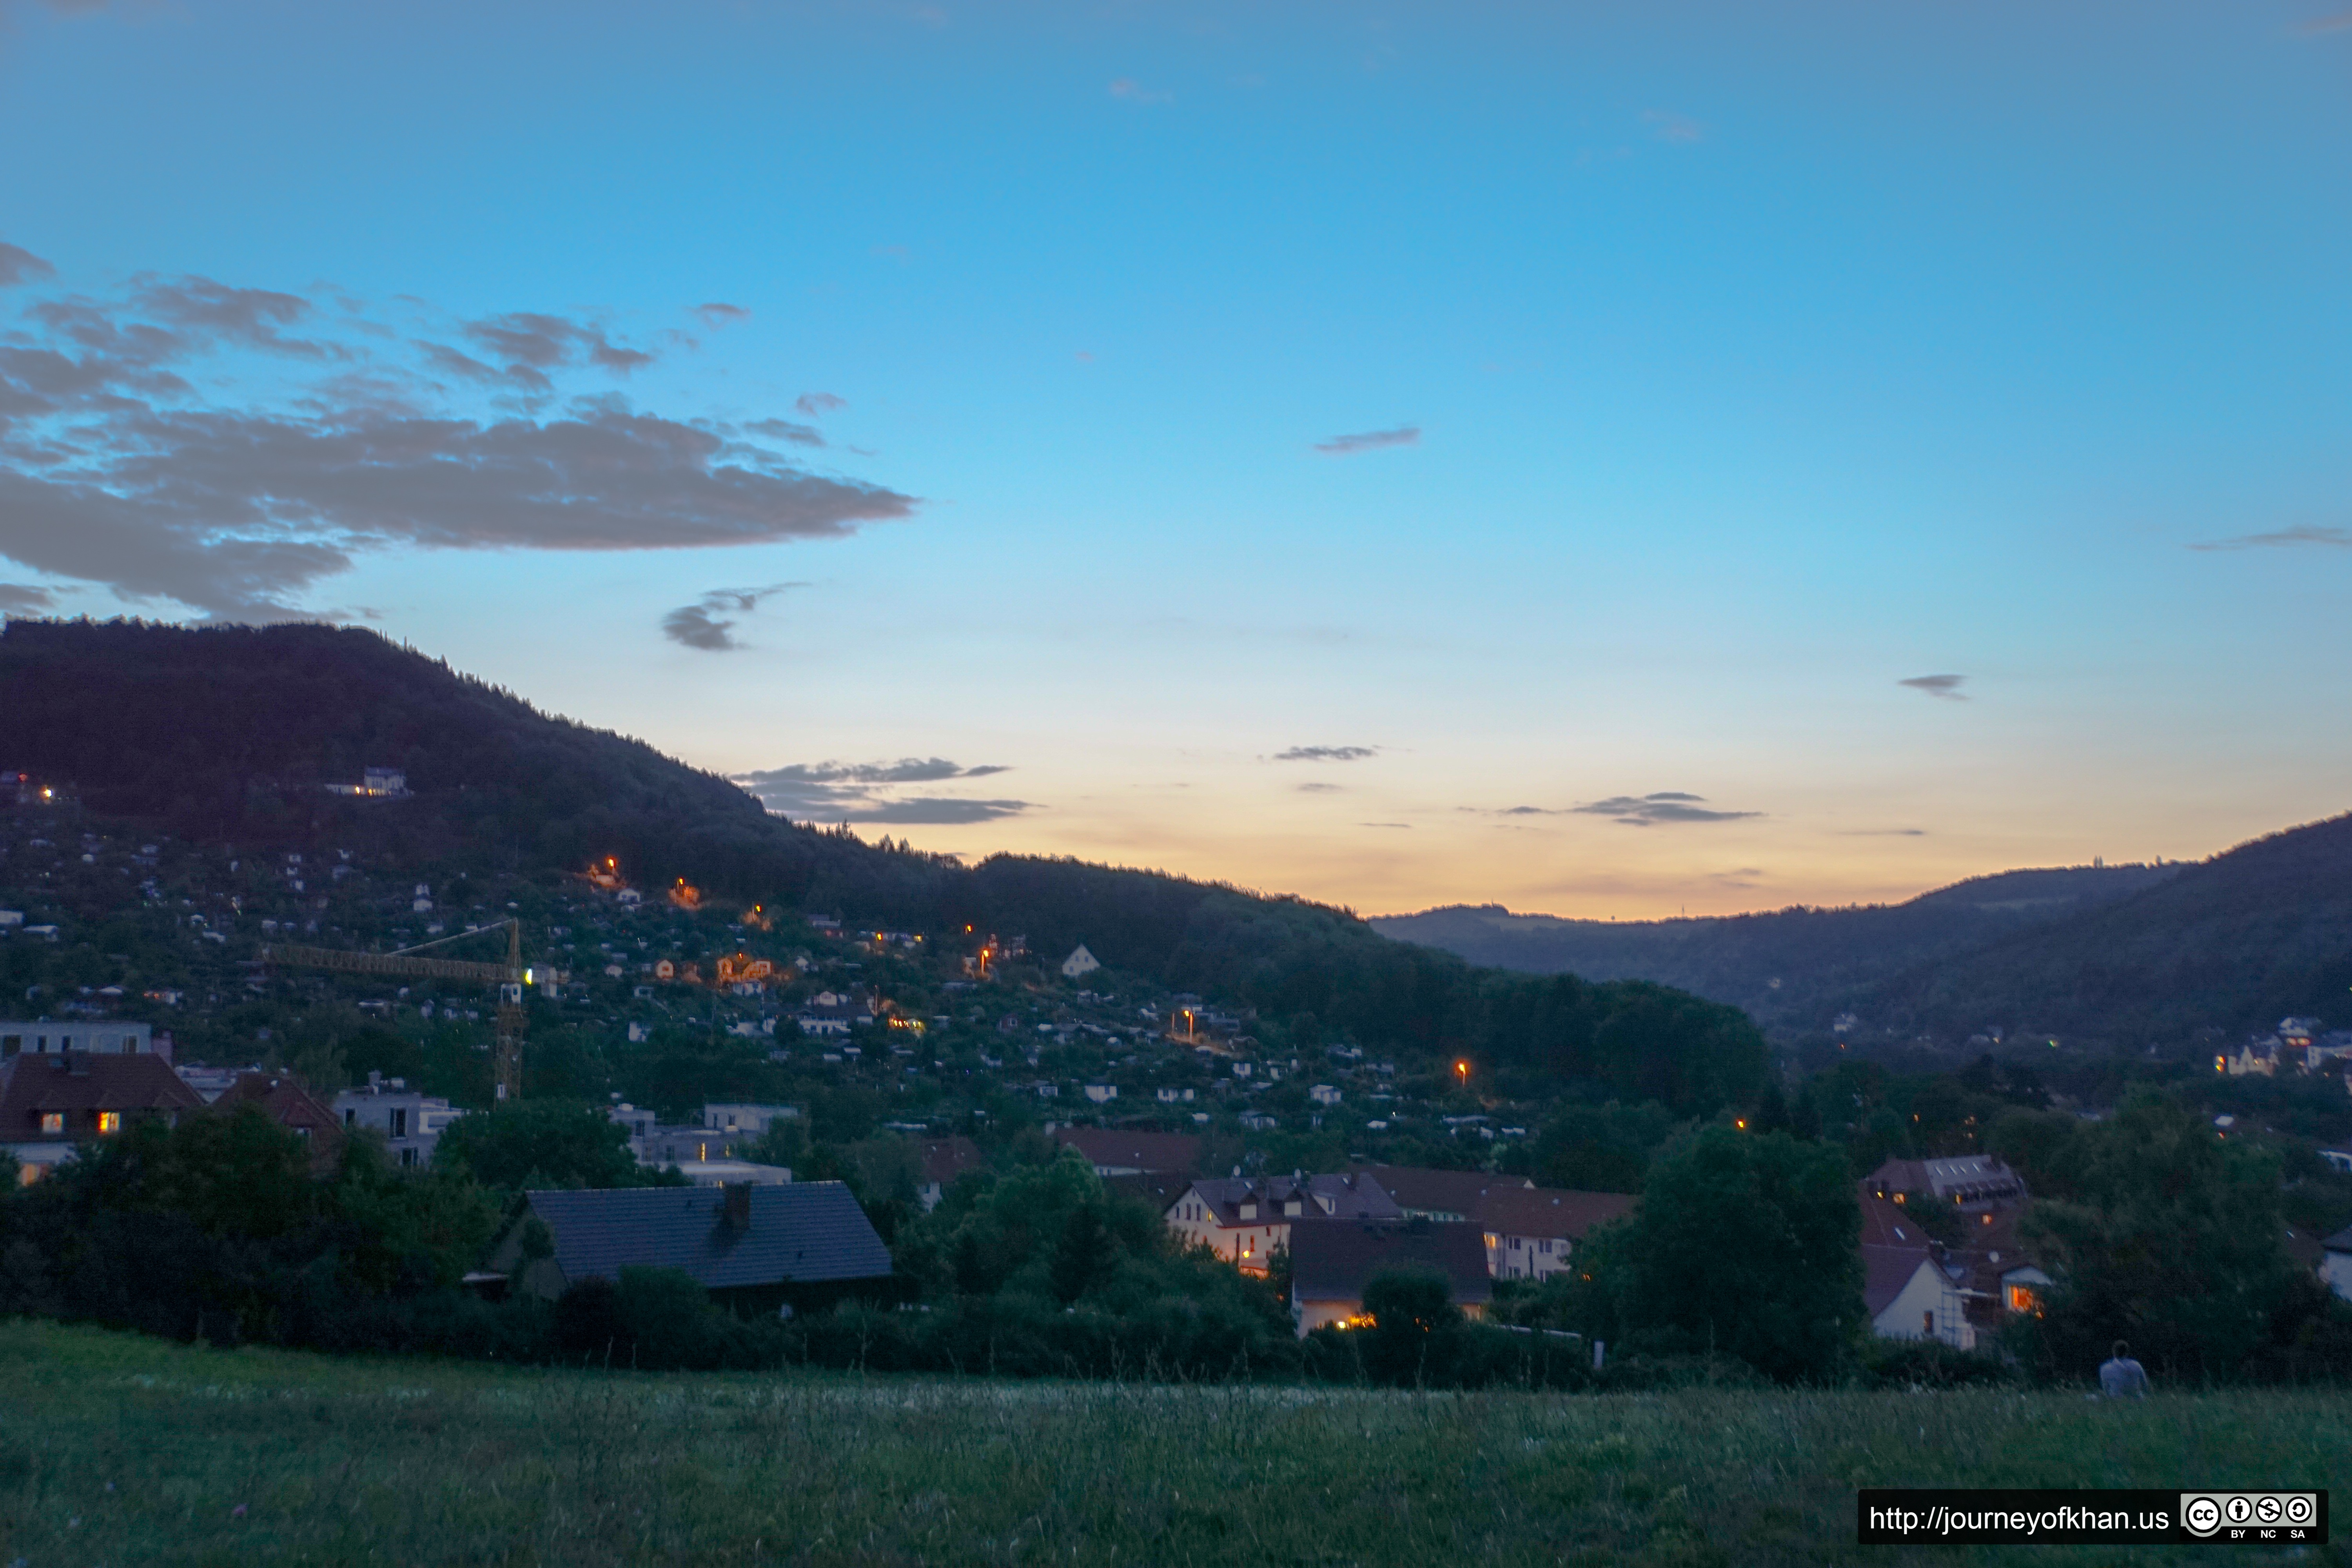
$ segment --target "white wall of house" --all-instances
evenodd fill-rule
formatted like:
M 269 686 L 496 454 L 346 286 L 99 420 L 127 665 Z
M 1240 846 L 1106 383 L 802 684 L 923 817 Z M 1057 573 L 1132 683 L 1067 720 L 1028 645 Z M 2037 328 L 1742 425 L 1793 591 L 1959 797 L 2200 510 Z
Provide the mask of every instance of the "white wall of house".
M 1923 1258 L 1900 1294 L 1874 1319 L 1874 1331 L 1881 1338 L 1914 1340 L 1935 1339 L 1962 1351 L 1974 1348 L 1975 1330 L 1967 1322 L 1959 1292 L 1933 1263 Z
M 2352 1300 L 2352 1254 L 2330 1249 L 2324 1254 L 2320 1272 L 2323 1279 L 2338 1298 Z
M 1544 1279 L 1566 1268 L 1573 1244 L 1566 1238 L 1522 1237 L 1490 1232 L 1485 1235 L 1490 1277 L 1498 1279 L 1508 1278 Z

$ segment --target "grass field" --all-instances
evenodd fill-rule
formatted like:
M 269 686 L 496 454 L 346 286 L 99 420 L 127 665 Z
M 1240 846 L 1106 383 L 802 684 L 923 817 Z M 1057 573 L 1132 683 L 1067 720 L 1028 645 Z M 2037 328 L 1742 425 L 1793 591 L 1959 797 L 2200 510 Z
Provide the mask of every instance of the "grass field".
M 1690 1392 L 1638 1395 L 1420 1394 L 1265 1387 L 1174 1388 L 789 1375 L 609 1375 L 194 1349 L 90 1330 L 9 1321 L 0 1340 L 0 1568 L 89 1568 L 139 1563 L 1787 1563 L 2006 1561 L 2095 1563 L 2279 1560 L 2242 1550 L 2049 1548 L 2037 1553 L 1860 1548 L 1853 1544 L 1856 1485 L 2339 1486 L 2352 1476 L 2352 1396 L 2342 1393 L 2170 1394 L 2125 1407 L 2063 1394 Z M 2352 1562 L 2336 1545 L 2296 1560 Z

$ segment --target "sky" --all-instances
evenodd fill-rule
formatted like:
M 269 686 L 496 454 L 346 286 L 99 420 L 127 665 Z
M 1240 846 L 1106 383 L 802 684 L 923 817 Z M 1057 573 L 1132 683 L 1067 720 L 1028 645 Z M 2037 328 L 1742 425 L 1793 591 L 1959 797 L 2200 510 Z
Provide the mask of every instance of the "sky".
M 2335 0 L 1570 0 L 1545 3 L 420 4 L 0 3 L 0 614 L 364 625 L 565 714 L 741 780 L 781 813 L 946 852 L 1072 854 L 1393 913 L 1455 901 L 1620 920 L 1889 900 L 2010 867 L 2196 857 L 2352 805 L 2352 15 Z

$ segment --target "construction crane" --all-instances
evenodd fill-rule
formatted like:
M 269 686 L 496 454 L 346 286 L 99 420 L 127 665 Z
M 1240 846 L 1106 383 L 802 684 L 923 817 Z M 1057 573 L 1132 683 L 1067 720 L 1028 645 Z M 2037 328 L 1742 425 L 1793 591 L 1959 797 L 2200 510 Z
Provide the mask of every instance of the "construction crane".
M 524 986 L 533 982 L 533 972 L 521 965 L 519 921 L 511 919 L 387 953 L 328 949 L 293 944 L 262 946 L 259 956 L 265 964 L 293 965 L 341 972 L 411 978 L 473 981 L 498 987 L 495 1035 L 495 1094 L 499 1100 L 520 1097 L 521 1045 L 526 1022 L 522 1004 Z M 503 925 L 509 931 L 507 960 L 503 964 L 415 956 L 426 949 L 498 931 Z

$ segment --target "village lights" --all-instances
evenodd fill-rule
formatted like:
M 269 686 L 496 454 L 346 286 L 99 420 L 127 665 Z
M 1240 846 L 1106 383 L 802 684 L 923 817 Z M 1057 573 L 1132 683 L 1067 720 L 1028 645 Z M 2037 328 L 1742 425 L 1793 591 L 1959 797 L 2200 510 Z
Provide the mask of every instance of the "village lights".
M 1459 1059 L 1454 1064 L 1454 1070 L 1459 1080 L 1465 1086 L 1471 1070 L 1471 1064 L 1465 1059 Z

